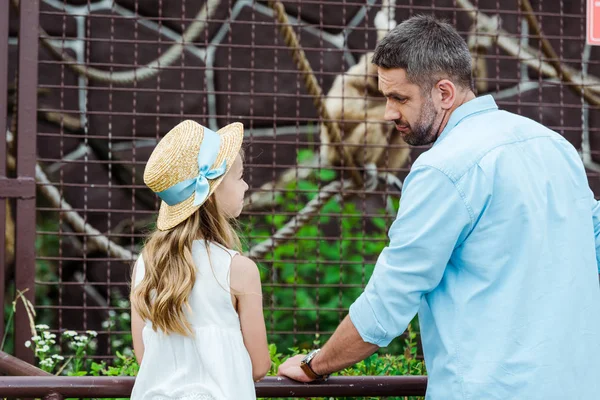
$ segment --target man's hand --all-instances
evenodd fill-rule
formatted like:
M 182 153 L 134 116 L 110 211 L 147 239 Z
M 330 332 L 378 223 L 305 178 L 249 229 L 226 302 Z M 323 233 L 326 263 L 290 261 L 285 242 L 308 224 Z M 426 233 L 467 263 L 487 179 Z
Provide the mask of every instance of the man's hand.
M 307 383 L 313 380 L 307 376 L 301 368 L 300 364 L 305 355 L 297 355 L 290 358 L 280 365 L 278 371 L 278 376 L 285 376 L 297 381 Z
M 346 316 L 332 336 L 322 348 L 320 352 L 313 357 L 310 363 L 311 369 L 317 374 L 323 375 L 339 371 L 360 361 L 366 358 L 375 352 L 379 348 L 377 345 L 363 341 L 359 333 L 348 316 Z M 278 373 L 279 376 L 285 376 L 300 382 L 310 382 L 314 380 L 309 378 L 300 367 L 301 361 L 307 355 L 297 355 L 292 357 L 279 366 Z

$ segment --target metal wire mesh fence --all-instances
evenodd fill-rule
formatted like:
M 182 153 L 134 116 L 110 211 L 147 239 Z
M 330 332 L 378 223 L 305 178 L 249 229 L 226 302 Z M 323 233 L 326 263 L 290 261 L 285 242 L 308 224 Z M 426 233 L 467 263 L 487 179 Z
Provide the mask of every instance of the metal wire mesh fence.
M 251 187 L 240 225 L 246 251 L 261 267 L 269 339 L 284 353 L 288 347 L 307 348 L 329 336 L 367 283 L 377 257 L 388 241 L 386 232 L 397 211 L 403 179 L 423 148 L 409 148 L 382 119 L 385 100 L 377 90 L 376 73 L 367 58 L 381 36 L 397 23 L 416 13 L 430 13 L 452 22 L 467 41 L 473 56 L 477 94 L 492 93 L 500 107 L 535 119 L 564 135 L 582 154 L 593 190 L 600 191 L 597 122 L 600 67 L 598 50 L 585 44 L 585 1 L 394 0 L 356 2 L 335 0 L 266 2 L 246 0 L 215 1 L 117 0 L 40 0 L 39 5 L 39 49 L 32 55 L 37 62 L 37 159 L 33 160 L 37 185 L 35 247 L 35 275 L 24 281 L 35 284 L 37 319 L 58 332 L 70 329 L 99 332 L 96 357 L 108 357 L 129 344 L 128 297 L 131 267 L 154 220 L 159 201 L 143 184 L 144 164 L 157 141 L 176 123 L 189 117 L 215 130 L 235 120 L 245 125 L 246 179 Z M 7 78 L 1 90 L 7 95 L 7 175 L 15 174 L 16 139 L 23 125 L 15 123 L 24 100 L 18 98 L 20 84 L 27 72 L 19 56 L 18 9 L 11 6 L 7 43 Z M 15 205 L 6 201 L 6 273 L 9 279 L 15 274 L 14 248 L 10 242 Z M 20 348 L 30 332 L 23 321 L 17 328 L 15 347 Z M 403 352 L 403 341 L 395 341 L 389 351 Z M 14 298 L 14 285 L 7 288 L 5 303 Z

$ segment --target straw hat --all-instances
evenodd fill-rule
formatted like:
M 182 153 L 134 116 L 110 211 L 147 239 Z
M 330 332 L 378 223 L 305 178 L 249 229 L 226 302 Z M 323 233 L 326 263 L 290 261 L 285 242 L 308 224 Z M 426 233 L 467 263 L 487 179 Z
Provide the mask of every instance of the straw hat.
M 243 140 L 243 125 L 239 122 L 230 124 L 220 129 L 216 133 L 192 120 L 185 120 L 174 127 L 162 138 L 153 151 L 146 165 L 144 172 L 144 183 L 162 199 L 157 221 L 157 229 L 162 230 L 168 230 L 182 222 L 195 212 L 215 190 L 231 167 L 239 153 Z M 199 180 L 203 181 L 204 189 L 209 194 L 204 198 L 199 198 L 196 202 L 197 192 L 192 192 L 190 196 L 183 199 L 180 192 L 174 201 L 172 196 L 167 200 L 165 193 L 176 189 L 175 184 L 185 185 L 184 181 L 195 182 Z M 203 140 L 206 144 L 202 149 L 202 157 L 199 154 Z M 199 165 L 205 163 L 201 174 Z M 204 140 L 206 134 L 210 140 Z M 209 165 L 213 158 L 213 163 Z

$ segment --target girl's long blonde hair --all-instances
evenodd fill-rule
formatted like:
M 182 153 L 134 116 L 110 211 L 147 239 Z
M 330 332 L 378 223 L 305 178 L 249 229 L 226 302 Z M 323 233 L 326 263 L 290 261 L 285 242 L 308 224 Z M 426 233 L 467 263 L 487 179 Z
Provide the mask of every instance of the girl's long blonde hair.
M 167 231 L 156 230 L 148 238 L 141 255 L 145 265 L 145 275 L 140 283 L 131 293 L 131 303 L 142 319 L 151 321 L 154 330 L 159 329 L 166 333 L 175 333 L 187 336 L 193 335 L 192 327 L 185 315 L 184 308 L 189 309 L 189 297 L 196 279 L 196 268 L 192 256 L 192 245 L 194 240 L 202 239 L 208 242 L 214 242 L 230 249 L 241 251 L 240 239 L 230 221 L 219 210 L 213 195 L 198 210 L 182 223 Z

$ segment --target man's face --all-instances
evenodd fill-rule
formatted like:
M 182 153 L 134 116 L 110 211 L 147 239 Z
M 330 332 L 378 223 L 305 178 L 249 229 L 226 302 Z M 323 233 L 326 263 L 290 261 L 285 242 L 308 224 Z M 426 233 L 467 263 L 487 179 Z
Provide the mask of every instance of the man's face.
M 384 119 L 395 123 L 396 128 L 405 142 L 414 146 L 426 145 L 436 141 L 441 122 L 438 117 L 439 113 L 435 106 L 430 92 L 423 95 L 420 87 L 408 81 L 405 70 L 400 68 L 386 69 L 378 66 L 379 88 L 387 100 Z

